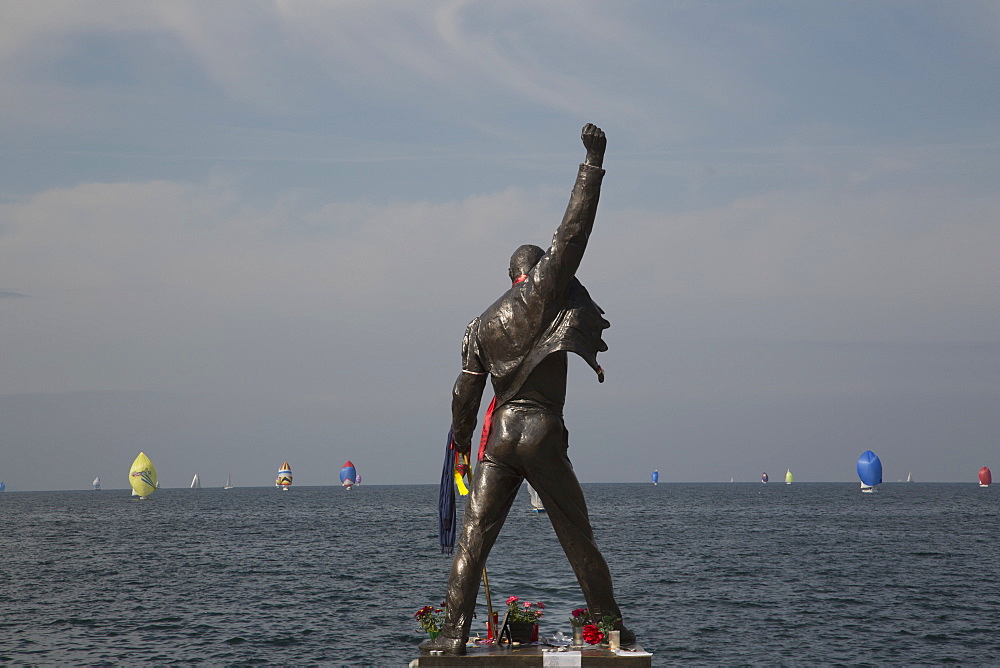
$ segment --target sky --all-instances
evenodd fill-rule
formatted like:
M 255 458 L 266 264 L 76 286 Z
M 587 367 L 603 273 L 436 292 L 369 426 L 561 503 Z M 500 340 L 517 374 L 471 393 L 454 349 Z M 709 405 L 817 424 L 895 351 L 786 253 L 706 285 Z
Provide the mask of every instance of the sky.
M 290 462 L 297 485 L 337 485 L 339 468 L 350 458 L 368 484 L 438 484 L 464 326 L 508 288 L 507 258 L 522 243 L 549 245 L 584 155 L 579 129 L 591 121 L 607 132 L 606 174 L 595 228 L 578 275 L 608 316 L 603 385 L 581 359 L 571 360 L 566 416 L 575 471 L 582 482 L 646 482 L 655 468 L 662 482 L 753 481 L 791 469 L 798 482 L 856 481 L 855 462 L 869 448 L 881 456 L 886 479 L 974 483 L 980 466 L 1000 467 L 1000 224 L 1000 5 L 995 2 L 550 2 L 184 1 L 35 0 L 0 4 L 0 478 L 10 490 L 84 489 L 99 474 L 106 488 L 125 488 L 132 458 L 146 451 L 166 488 L 187 486 L 196 472 L 205 487 L 271 485 L 281 462 Z

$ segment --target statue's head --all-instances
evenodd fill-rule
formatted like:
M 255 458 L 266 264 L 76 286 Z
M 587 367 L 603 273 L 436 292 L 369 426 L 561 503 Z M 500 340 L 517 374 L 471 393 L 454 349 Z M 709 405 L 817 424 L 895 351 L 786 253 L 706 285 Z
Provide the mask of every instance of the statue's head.
M 513 281 L 518 277 L 529 273 L 530 271 L 544 255 L 544 251 L 540 247 L 528 244 L 520 246 L 512 255 L 510 260 L 509 277 Z

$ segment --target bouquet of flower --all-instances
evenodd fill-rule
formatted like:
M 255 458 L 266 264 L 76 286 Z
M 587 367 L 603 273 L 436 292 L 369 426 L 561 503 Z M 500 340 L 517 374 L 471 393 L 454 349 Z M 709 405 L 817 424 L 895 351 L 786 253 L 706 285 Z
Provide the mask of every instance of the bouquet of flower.
M 414 616 L 423 630 L 429 634 L 434 634 L 439 633 L 443 624 L 444 616 L 444 610 L 441 608 L 436 608 L 432 606 L 425 606 L 416 612 Z
M 572 615 L 569 619 L 569 621 L 573 627 L 582 627 L 592 622 L 589 609 L 585 608 L 579 608 L 572 611 Z
M 591 622 L 583 626 L 583 640 L 589 644 L 597 644 L 602 642 L 614 628 L 617 623 L 622 619 L 609 615 L 604 615 L 602 619 L 595 623 L 591 620 Z
M 545 603 L 539 602 L 533 604 L 526 601 L 521 603 L 517 596 L 511 596 L 506 601 L 509 613 L 507 619 L 513 622 L 518 622 L 537 623 L 538 619 L 545 614 L 541 611 L 545 608 Z

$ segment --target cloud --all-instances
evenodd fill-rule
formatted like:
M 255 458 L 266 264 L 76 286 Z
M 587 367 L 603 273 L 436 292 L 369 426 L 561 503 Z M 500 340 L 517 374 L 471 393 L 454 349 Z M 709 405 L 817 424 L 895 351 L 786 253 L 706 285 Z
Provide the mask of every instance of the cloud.
M 604 479 L 622 432 L 658 450 L 664 420 L 684 452 L 704 451 L 718 462 L 718 442 L 739 442 L 757 476 L 759 452 L 809 441 L 811 424 L 829 424 L 829 448 L 849 422 L 851 442 L 882 436 L 877 399 L 892 407 L 900 443 L 926 441 L 927 424 L 968 424 L 967 442 L 995 430 L 986 407 L 996 404 L 994 357 L 1000 298 L 991 252 L 998 246 L 995 120 L 996 7 L 966 2 L 961 9 L 799 6 L 764 9 L 755 4 L 622 3 L 114 2 L 75 0 L 10 4 L 0 25 L 0 95 L 5 99 L 0 237 L 0 304 L 3 320 L 0 393 L 27 397 L 38 410 L 21 423 L 29 437 L 54 392 L 108 392 L 98 403 L 112 425 L 126 397 L 138 397 L 156 428 L 180 414 L 202 417 L 203 437 L 227 442 L 301 440 L 313 460 L 333 433 L 351 442 L 439 442 L 463 325 L 505 288 L 506 258 L 519 243 L 546 244 L 561 215 L 580 147 L 572 135 L 587 120 L 609 131 L 608 179 L 582 277 L 611 320 L 604 386 L 572 377 L 574 451 L 590 456 L 577 469 Z M 384 447 L 386 466 L 399 466 L 399 448 Z M 693 457 L 687 476 L 711 466 Z M 55 425 L 51 443 L 72 442 Z M 150 393 L 177 393 L 173 405 Z
M 0 205 L 0 220 L 6 230 L 0 240 L 0 282 L 36 295 L 29 310 L 19 312 L 4 330 L 9 349 L 42 356 L 43 362 L 20 377 L 31 389 L 73 390 L 78 382 L 112 390 L 180 383 L 187 387 L 220 370 L 218 360 L 229 355 L 244 359 L 251 375 L 257 363 L 250 359 L 285 333 L 298 331 L 309 343 L 293 353 L 301 360 L 327 354 L 313 334 L 320 331 L 348 346 L 372 338 L 368 330 L 389 319 L 450 313 L 450 305 L 502 290 L 512 238 L 538 236 L 536 220 L 559 220 L 544 195 L 512 189 L 453 202 L 374 205 L 364 201 L 330 203 L 317 209 L 302 209 L 293 197 L 275 199 L 258 208 L 244 202 L 231 182 L 192 184 L 158 181 L 144 183 L 99 183 L 47 191 L 18 202 Z M 84 380 L 89 367 L 116 352 L 142 362 L 130 365 L 120 358 L 100 374 L 101 380 Z M 259 364 L 277 366 L 282 353 L 272 347 Z M 4 378 L 8 389 L 18 388 L 11 375 Z M 63 351 L 45 357 L 41 346 Z M 151 368 L 160 368 L 155 381 L 149 374 Z
M 371 4 L 355 2 L 321 3 L 169 3 L 128 6 L 85 1 L 23 4 L 7 14 L 0 47 L 0 85 L 14 105 L 7 112 L 23 126 L 98 128 L 115 125 L 130 111 L 168 125 L 222 117 L 256 126 L 262 114 L 327 123 L 334 119 L 362 128 L 392 109 L 394 118 L 379 129 L 402 134 L 415 122 L 442 122 L 517 139 L 520 133 L 508 121 L 526 110 L 559 118 L 618 119 L 623 127 L 647 127 L 646 141 L 681 133 L 682 109 L 705 104 L 720 111 L 738 104 L 745 114 L 768 103 L 754 91 L 730 44 L 688 38 L 667 16 L 655 16 L 647 26 L 598 3 L 545 3 L 501 8 L 466 2 Z M 82 73 L 101 70 L 101 76 L 130 62 L 142 64 L 124 82 L 106 78 L 98 84 Z M 663 99 L 671 99 L 672 113 L 663 115 Z M 664 41 L 664 29 L 677 39 Z

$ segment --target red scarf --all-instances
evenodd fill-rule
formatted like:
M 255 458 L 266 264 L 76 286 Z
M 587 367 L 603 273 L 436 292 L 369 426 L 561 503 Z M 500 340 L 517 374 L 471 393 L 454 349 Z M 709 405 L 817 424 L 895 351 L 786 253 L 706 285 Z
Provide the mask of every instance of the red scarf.
M 492 428 L 493 416 L 496 406 L 496 397 L 494 396 L 490 404 L 484 417 L 483 427 L 477 461 L 481 462 L 484 458 L 486 445 Z M 524 281 L 528 278 L 528 274 L 522 274 L 513 279 L 512 287 Z

